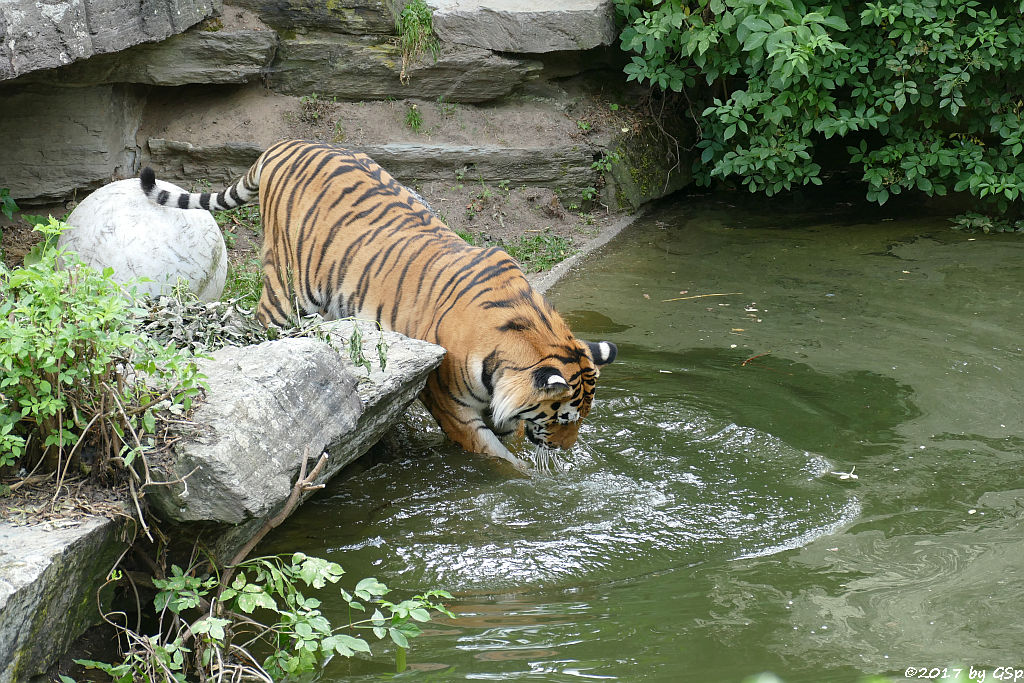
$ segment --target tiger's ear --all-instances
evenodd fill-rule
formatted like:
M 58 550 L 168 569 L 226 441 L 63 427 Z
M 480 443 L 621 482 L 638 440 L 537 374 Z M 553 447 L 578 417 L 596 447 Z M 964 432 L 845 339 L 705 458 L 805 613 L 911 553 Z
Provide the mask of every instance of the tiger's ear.
M 567 381 L 557 369 L 552 367 L 542 367 L 533 371 L 533 380 L 534 388 L 547 394 L 552 394 L 556 395 L 570 390 L 571 389 Z
M 615 344 L 607 341 L 603 341 L 596 343 L 584 341 L 588 348 L 595 365 L 601 366 L 606 365 L 614 361 L 617 355 L 617 348 Z

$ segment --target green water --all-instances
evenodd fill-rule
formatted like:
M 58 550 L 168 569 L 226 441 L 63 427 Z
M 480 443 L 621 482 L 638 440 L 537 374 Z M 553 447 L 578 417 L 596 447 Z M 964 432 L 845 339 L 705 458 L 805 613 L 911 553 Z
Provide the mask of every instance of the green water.
M 973 667 L 993 680 L 998 666 L 1024 668 L 1024 433 L 1020 390 L 1024 383 L 1024 237 L 958 235 L 943 217 L 888 216 L 860 208 L 820 206 L 804 213 L 782 205 L 735 206 L 686 198 L 638 221 L 549 294 L 579 336 L 618 343 L 620 359 L 601 375 L 596 407 L 559 473 L 512 480 L 484 460 L 445 445 L 427 418 L 413 420 L 400 431 L 401 456 L 358 465 L 297 513 L 260 551 L 300 550 L 338 560 L 354 578 L 370 575 L 413 591 L 442 586 L 455 594 L 456 620 L 438 619 L 413 645 L 403 680 L 510 680 L 734 681 L 769 670 L 790 681 L 854 681 L 864 674 L 886 674 L 903 681 L 906 667 Z M 331 662 L 321 680 L 377 680 L 393 670 L 393 653 L 384 648 L 372 659 Z M 344 620 L 338 604 L 326 610 Z

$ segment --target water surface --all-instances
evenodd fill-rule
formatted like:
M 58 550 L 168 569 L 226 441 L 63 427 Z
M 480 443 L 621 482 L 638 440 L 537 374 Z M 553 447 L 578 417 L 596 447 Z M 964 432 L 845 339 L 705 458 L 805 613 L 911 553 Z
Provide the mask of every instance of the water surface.
M 970 236 L 952 232 L 943 217 L 896 217 L 849 206 L 800 211 L 783 204 L 737 206 L 690 197 L 639 220 L 549 294 L 579 336 L 618 343 L 620 359 L 601 374 L 596 407 L 560 472 L 521 479 L 445 443 L 427 417 L 414 418 L 398 434 L 399 456 L 361 464 L 308 504 L 263 545 L 262 552 L 299 550 L 333 558 L 355 578 L 369 575 L 413 591 L 442 587 L 454 592 L 456 620 L 438 620 L 413 645 L 404 679 L 735 681 L 770 670 L 790 681 L 853 681 L 867 673 L 902 677 L 906 668 L 942 666 L 1024 666 L 1024 575 L 1024 431 L 1021 418 L 1024 240 L 1015 236 Z M 384 649 L 374 659 L 331 663 L 322 680 L 375 680 L 392 669 L 393 655 Z

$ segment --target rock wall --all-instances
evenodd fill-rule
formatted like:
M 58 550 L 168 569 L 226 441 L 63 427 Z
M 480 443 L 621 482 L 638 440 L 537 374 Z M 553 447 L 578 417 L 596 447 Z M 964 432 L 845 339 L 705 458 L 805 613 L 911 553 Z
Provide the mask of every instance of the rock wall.
M 569 0 L 555 8 L 542 3 L 433 0 L 435 26 L 442 43 L 436 59 L 422 54 L 405 65 L 395 37 L 395 19 L 404 4 L 401 0 L 288 0 L 232 0 L 226 7 L 218 0 L 145 0 L 131 7 L 106 0 L 69 0 L 38 3 L 33 0 L 10 0 L 0 4 L 0 122 L 8 142 L 0 159 L 0 182 L 23 207 L 76 197 L 111 180 L 135 175 L 150 150 L 146 140 L 136 140 L 152 89 L 197 84 L 219 85 L 260 80 L 273 92 L 298 97 L 310 95 L 347 100 L 414 98 L 460 103 L 495 103 L 539 79 L 563 77 L 595 66 L 587 51 L 615 41 L 612 0 Z M 201 176 L 208 180 L 227 175 L 222 165 Z M 593 179 L 576 175 L 580 188 L 593 184 Z M 436 154 L 418 161 L 422 167 L 436 159 Z
M 117 52 L 141 43 L 162 40 L 185 30 L 222 9 L 220 0 L 145 0 L 135 3 L 125 3 L 118 0 L 5 0 L 0 6 L 0 81 L 14 78 L 35 71 L 59 67 L 100 54 Z

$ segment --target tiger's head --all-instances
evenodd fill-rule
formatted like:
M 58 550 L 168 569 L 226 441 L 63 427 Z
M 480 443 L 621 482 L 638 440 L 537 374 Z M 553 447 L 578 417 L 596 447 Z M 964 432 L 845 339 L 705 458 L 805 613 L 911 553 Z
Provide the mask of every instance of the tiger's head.
M 614 361 L 618 350 L 613 343 L 605 341 L 596 343 L 573 339 L 573 344 L 562 344 L 533 365 L 506 368 L 496 383 L 491 414 L 496 434 L 506 434 L 518 430 L 520 424 L 528 440 L 535 445 L 551 448 L 569 449 L 576 441 L 580 424 L 590 411 L 594 397 L 599 368 Z

